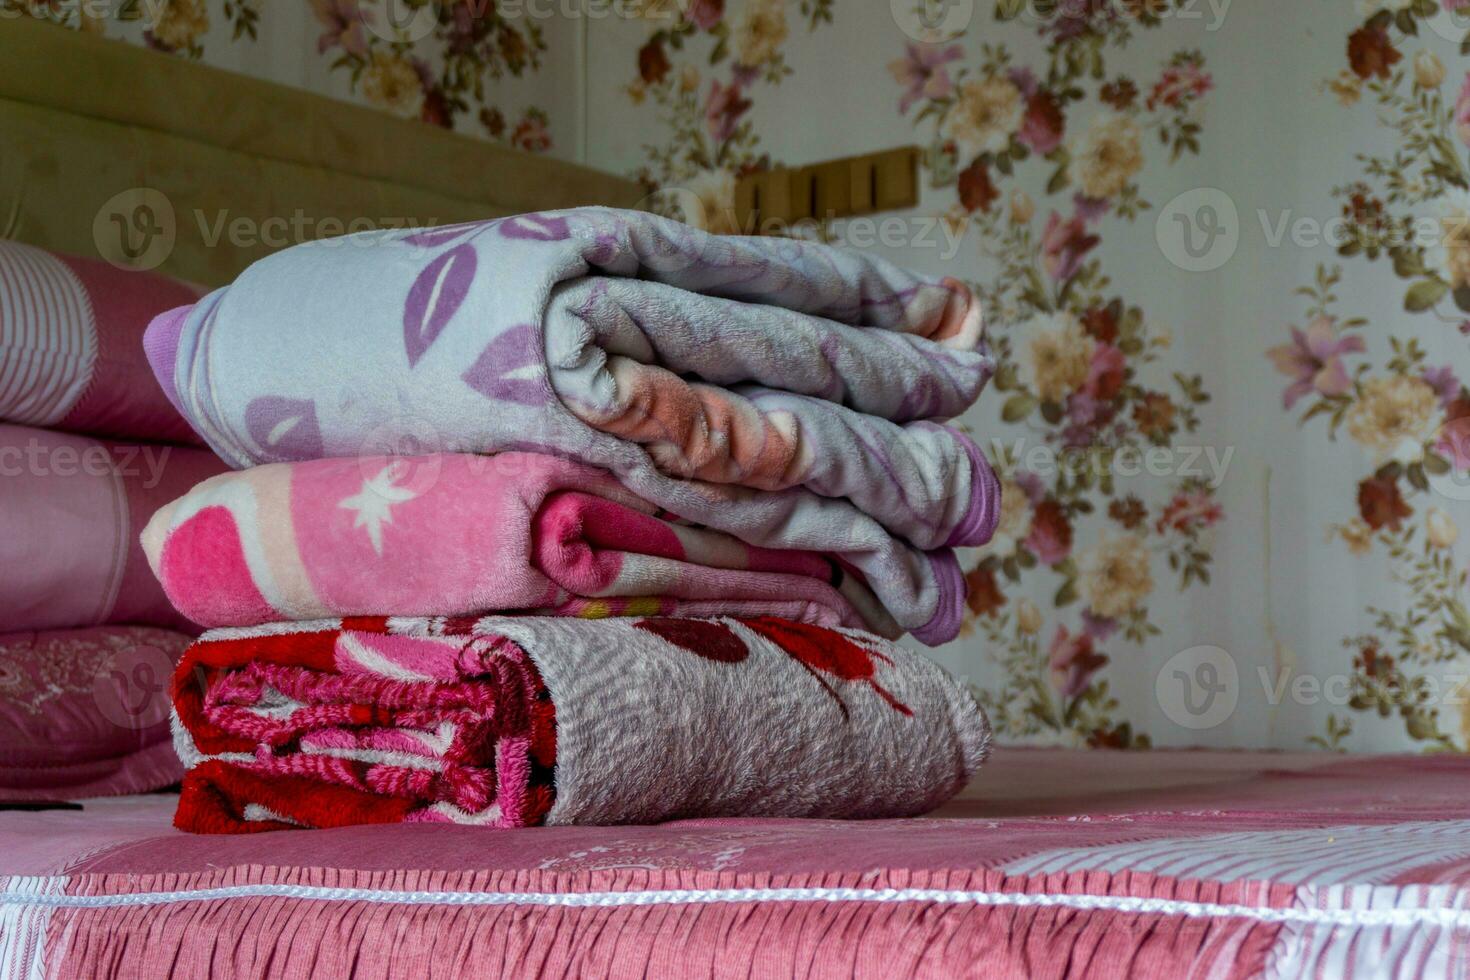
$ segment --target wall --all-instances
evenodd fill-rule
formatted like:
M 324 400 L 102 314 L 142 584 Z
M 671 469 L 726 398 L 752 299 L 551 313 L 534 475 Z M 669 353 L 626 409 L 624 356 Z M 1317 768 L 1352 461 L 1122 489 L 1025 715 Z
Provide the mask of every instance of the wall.
M 423 0 L 15 0 L 0 0 L 0 17 L 35 16 L 218 67 L 352 101 L 534 152 L 551 152 L 570 158 L 580 153 L 580 23 L 574 17 L 533 15 L 539 7 L 474 0 L 445 5 Z
M 415 22 L 416 0 L 330 0 L 257 6 L 252 0 L 127 0 L 89 19 L 67 0 L 0 0 L 38 7 L 43 15 L 240 70 L 681 188 L 705 224 L 726 231 L 735 174 L 915 142 L 926 150 L 921 206 L 882 224 L 832 222 L 815 233 L 978 286 L 1005 369 L 965 425 L 997 453 L 1010 490 L 1002 532 L 989 548 L 964 556 L 972 591 L 966 636 L 936 656 L 978 685 L 1006 740 L 1118 747 L 1190 745 L 1368 750 L 1470 750 L 1470 619 L 1464 605 L 1470 511 L 1470 322 L 1470 182 L 1465 0 L 1269 4 L 1261 0 L 950 0 L 936 26 L 919 23 L 916 1 L 751 0 L 487 1 L 468 19 L 450 7 Z
M 1470 622 L 1463 607 L 1467 548 L 1456 528 L 1470 520 L 1465 378 L 1470 371 L 1464 313 L 1470 264 L 1453 215 L 1469 209 L 1463 13 L 1430 0 L 1314 4 L 1227 0 L 947 3 L 937 30 L 919 24 L 910 4 L 735 1 L 654 5 L 653 16 L 597 23 L 590 50 L 590 160 L 694 192 L 707 225 L 727 226 L 732 174 L 774 162 L 800 163 L 913 142 L 926 149 L 924 201 L 875 244 L 872 224 L 833 222 L 821 234 L 979 285 L 1006 369 L 965 423 L 1004 459 L 1010 500 L 998 541 L 966 558 L 972 592 L 969 634 L 937 656 L 978 684 L 1004 736 L 1013 741 L 1111 746 L 1177 745 L 1392 750 L 1470 749 L 1470 721 L 1459 688 L 1470 675 Z M 1418 218 L 1426 240 L 1388 250 L 1386 231 Z M 1089 449 L 1095 459 L 1068 463 L 1067 448 Z

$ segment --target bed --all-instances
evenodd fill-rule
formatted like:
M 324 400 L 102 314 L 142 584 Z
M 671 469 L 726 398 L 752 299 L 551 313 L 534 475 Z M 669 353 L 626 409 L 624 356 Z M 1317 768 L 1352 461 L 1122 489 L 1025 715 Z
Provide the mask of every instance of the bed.
M 225 284 L 257 258 L 298 240 L 369 227 L 440 224 L 591 204 L 635 207 L 644 194 L 639 184 L 592 169 L 464 137 L 439 128 L 52 25 L 30 17 L 0 16 L 0 92 L 0 234 L 57 252 L 101 256 L 121 264 L 146 265 L 181 279 L 209 286 Z
M 180 975 L 369 976 L 389 975 L 826 976 L 1463 976 L 1470 961 L 1470 806 L 1465 796 L 1470 764 L 1458 759 L 1189 752 L 1113 753 L 1001 749 L 963 795 L 929 817 L 900 821 L 690 820 L 650 827 L 557 828 L 494 832 L 443 826 L 360 828 L 224 837 L 191 837 L 170 828 L 173 798 L 162 794 L 87 802 L 80 811 L 0 813 L 0 946 L 10 976 Z
M 1000 750 L 962 796 L 931 816 L 903 821 L 691 820 L 656 826 L 505 831 L 418 825 L 220 837 L 186 836 L 170 826 L 177 797 L 167 793 L 89 800 L 76 809 L 0 808 L 0 976 L 323 975 L 895 976 L 1127 976 L 1465 975 L 1469 973 L 1470 763 L 1449 757 L 1384 758 L 1179 752 L 1142 754 Z M 219 213 L 254 226 L 300 214 L 319 231 L 369 215 L 373 222 L 433 224 L 590 203 L 635 206 L 637 184 L 570 164 L 532 157 L 364 110 L 20 18 L 0 20 L 0 233 L 46 248 L 147 265 L 203 286 L 225 282 L 272 247 L 263 237 L 211 242 Z M 140 214 L 155 219 L 162 247 L 119 235 Z

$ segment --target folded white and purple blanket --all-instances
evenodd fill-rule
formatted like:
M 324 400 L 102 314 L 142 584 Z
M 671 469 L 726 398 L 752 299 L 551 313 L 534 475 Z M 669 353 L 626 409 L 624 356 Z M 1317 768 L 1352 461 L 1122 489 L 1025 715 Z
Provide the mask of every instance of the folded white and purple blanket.
M 607 468 L 631 491 L 686 521 L 714 528 L 761 547 L 840 554 L 858 568 L 887 607 L 942 609 L 915 634 L 931 644 L 952 638 L 959 626 L 961 574 L 950 548 L 988 541 L 998 513 L 999 484 L 973 441 L 941 423 L 971 406 L 995 367 L 983 342 L 980 306 L 961 283 L 916 277 L 882 261 L 815 244 L 775 239 L 714 237 L 644 213 L 581 209 L 428 230 L 377 232 L 297 246 L 255 264 L 232 285 L 154 322 L 145 341 L 164 390 L 210 445 L 233 466 L 385 453 L 533 451 Z

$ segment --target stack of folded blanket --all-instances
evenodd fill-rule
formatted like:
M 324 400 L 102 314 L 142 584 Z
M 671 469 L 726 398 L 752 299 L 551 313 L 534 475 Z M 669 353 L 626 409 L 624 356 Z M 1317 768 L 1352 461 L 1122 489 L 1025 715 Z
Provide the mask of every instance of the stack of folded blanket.
M 582 209 L 426 230 L 377 232 L 295 247 L 256 264 L 230 286 L 155 320 L 144 343 L 164 392 L 213 449 L 241 471 L 211 478 L 158 511 L 142 536 L 149 563 L 178 610 L 211 630 L 190 648 L 174 677 L 175 741 L 188 769 L 177 823 L 202 833 L 434 819 L 494 826 L 645 821 L 684 815 L 893 816 L 926 811 L 959 789 L 983 759 L 989 727 L 968 692 L 935 665 L 891 642 L 906 632 L 932 645 L 955 637 L 965 588 L 953 548 L 988 541 L 999 512 L 999 485 L 977 446 L 943 422 L 970 407 L 993 371 L 977 303 L 961 283 L 915 277 L 884 262 L 805 242 L 715 237 L 643 213 Z
M 166 680 L 197 629 L 170 605 L 143 558 L 137 534 L 156 509 L 194 484 L 227 468 L 200 441 L 165 397 L 145 358 L 140 339 L 156 314 L 198 298 L 199 290 L 156 275 L 123 271 L 103 262 L 55 255 L 27 245 L 0 240 L 0 799 L 7 802 L 151 790 L 177 781 L 184 772 L 169 746 Z

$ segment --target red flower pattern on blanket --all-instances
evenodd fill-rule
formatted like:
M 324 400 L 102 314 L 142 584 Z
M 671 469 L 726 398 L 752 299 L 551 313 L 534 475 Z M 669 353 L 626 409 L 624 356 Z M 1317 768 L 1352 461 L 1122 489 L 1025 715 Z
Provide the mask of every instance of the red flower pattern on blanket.
M 749 650 L 741 638 L 721 623 L 708 621 L 667 618 L 652 618 L 638 621 L 635 628 L 651 633 L 680 648 L 710 660 L 723 663 L 741 663 L 749 657 Z
M 849 711 L 837 691 L 821 674 L 828 674 L 840 680 L 866 683 L 886 702 L 901 714 L 912 716 L 912 710 L 877 683 L 875 659 L 891 665 L 893 660 L 876 650 L 863 646 L 844 634 L 774 617 L 759 617 L 736 620 L 776 645 L 811 674 L 835 701 L 846 719 Z M 721 622 L 662 618 L 640 620 L 634 627 L 654 634 L 674 645 L 707 659 L 727 663 L 740 663 L 750 654 L 743 639 Z

